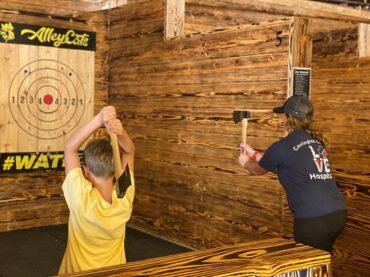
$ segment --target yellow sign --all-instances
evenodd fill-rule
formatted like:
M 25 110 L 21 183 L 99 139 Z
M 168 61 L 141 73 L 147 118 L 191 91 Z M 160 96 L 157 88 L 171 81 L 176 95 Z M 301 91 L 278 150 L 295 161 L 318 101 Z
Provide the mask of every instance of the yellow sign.
M 0 153 L 0 172 L 8 173 L 31 172 L 36 172 L 55 171 L 64 170 L 64 153 L 60 151 L 58 152 L 50 152 L 28 153 Z M 79 152 L 80 160 L 82 156 L 82 151 Z
M 30 34 L 28 37 L 29 40 L 33 40 L 37 39 L 41 44 L 46 42 L 53 43 L 53 47 L 58 47 L 65 44 L 69 45 L 73 45 L 87 47 L 89 39 L 89 34 L 87 33 L 78 34 L 73 30 L 69 30 L 64 33 L 57 33 L 54 28 L 42 27 L 36 31 L 29 29 L 24 29 L 21 31 L 21 35 Z
M 1 26 L 0 31 L 0 43 L 2 42 L 16 44 L 22 44 L 42 46 L 47 46 L 61 48 L 88 50 L 94 51 L 96 46 L 96 33 L 69 29 L 49 27 L 50 26 L 40 26 L 24 24 L 20 24 L 9 22 L 0 22 Z

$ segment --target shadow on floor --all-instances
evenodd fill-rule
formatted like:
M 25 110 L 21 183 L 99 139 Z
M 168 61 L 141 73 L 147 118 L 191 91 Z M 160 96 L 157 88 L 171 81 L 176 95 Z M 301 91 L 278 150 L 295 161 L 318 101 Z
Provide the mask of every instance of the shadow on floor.
M 59 267 L 66 245 L 68 228 L 67 225 L 59 225 L 55 226 L 50 226 L 0 233 L 0 277 L 45 277 L 57 274 Z M 134 229 L 127 226 L 125 247 L 126 249 L 126 257 L 128 262 L 185 252 L 191 250 L 186 248 Z

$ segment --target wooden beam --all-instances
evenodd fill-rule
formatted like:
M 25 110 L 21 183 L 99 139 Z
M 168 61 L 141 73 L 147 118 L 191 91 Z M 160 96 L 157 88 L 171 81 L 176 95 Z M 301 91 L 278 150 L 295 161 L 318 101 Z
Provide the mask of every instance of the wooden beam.
M 298 82 L 300 82 L 299 87 L 300 85 L 299 92 L 306 91 L 302 86 L 308 86 L 307 92 L 309 96 L 311 71 L 312 49 L 312 24 L 311 20 L 306 18 L 300 17 L 292 17 L 289 39 L 289 52 L 288 75 L 288 97 L 294 94 L 300 94 L 296 90 Z M 298 73 L 293 71 L 298 68 L 307 68 L 309 76 L 308 78 L 302 74 L 306 74 L 302 69 L 301 76 L 300 80 L 294 81 L 294 75 L 299 77 Z
M 164 22 L 165 28 L 164 27 L 165 32 L 165 40 L 174 38 L 183 35 L 184 31 L 185 6 L 185 0 L 166 0 L 165 3 L 165 24 Z
M 318 18 L 336 20 L 342 21 L 370 23 L 370 12 L 365 10 L 360 10 L 348 7 L 338 5 L 316 2 L 318 1 L 298 0 L 260 0 L 256 1 L 236 0 L 186 0 L 187 4 L 215 7 L 222 7 L 226 9 L 251 10 L 262 12 L 292 16 L 302 16 L 312 18 Z
M 68 274 L 67 276 L 95 276 L 167 276 L 188 277 L 201 276 L 205 277 L 218 276 L 272 276 L 289 273 L 299 270 L 308 269 L 316 276 L 320 277 L 327 276 L 330 263 L 330 253 L 301 244 L 296 243 L 292 240 L 287 240 L 280 238 L 271 238 L 262 240 L 231 245 L 204 250 L 188 252 L 162 257 L 133 262 L 125 264 Z
M 358 29 L 359 34 L 358 41 L 358 50 L 359 58 L 361 58 L 370 57 L 370 25 L 368 24 L 359 24 Z
M 6 1 L 0 1 L 0 10 L 11 10 L 15 11 L 45 14 L 58 16 L 65 17 L 77 17 L 83 12 L 92 12 L 101 10 L 109 8 L 109 0 L 86 1 L 80 0 L 54 0 L 56 1 L 44 0 L 33 1 L 25 0 L 8 0 Z

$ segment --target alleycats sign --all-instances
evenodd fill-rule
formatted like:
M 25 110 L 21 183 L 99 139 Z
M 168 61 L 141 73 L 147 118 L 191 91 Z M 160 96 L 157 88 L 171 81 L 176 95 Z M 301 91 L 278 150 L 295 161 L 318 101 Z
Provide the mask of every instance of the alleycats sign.
M 41 46 L 47 46 L 61 48 L 88 50 L 94 51 L 96 43 L 96 34 L 93 32 L 89 32 L 43 26 L 30 25 L 24 24 L 18 24 L 10 22 L 0 22 L 0 42 L 16 44 L 27 44 Z

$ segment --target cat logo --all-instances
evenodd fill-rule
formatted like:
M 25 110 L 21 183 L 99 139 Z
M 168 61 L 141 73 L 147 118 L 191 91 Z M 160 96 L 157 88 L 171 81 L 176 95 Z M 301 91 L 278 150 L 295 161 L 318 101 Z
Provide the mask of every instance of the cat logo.
M 13 40 L 15 39 L 14 28 L 11 22 L 7 23 L 1 24 L 0 35 L 4 40 L 6 42 L 10 41 L 8 40 Z

